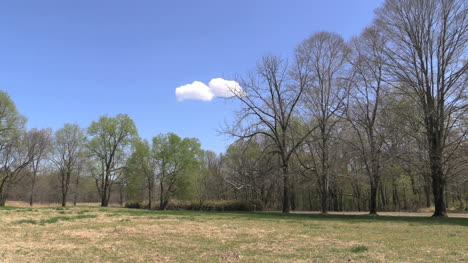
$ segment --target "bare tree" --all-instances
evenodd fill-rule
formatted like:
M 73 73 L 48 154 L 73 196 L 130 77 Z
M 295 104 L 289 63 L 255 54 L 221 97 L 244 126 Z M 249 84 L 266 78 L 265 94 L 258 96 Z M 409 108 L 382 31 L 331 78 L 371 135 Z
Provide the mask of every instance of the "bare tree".
M 200 210 L 204 205 L 205 201 L 210 197 L 210 193 L 215 192 L 212 190 L 216 190 L 217 187 L 222 187 L 222 181 L 217 181 L 220 177 L 221 163 L 221 159 L 215 152 L 209 151 L 203 151 L 200 162 L 200 168 L 196 173 L 195 190 L 199 203 Z M 219 186 L 216 184 L 220 184 Z
M 205 160 L 208 171 L 210 177 L 207 183 L 208 185 L 206 189 L 210 197 L 211 195 L 213 199 L 223 200 L 227 200 L 227 191 L 226 182 L 224 179 L 223 174 L 224 160 L 224 156 L 220 154 L 219 155 L 211 151 L 205 151 Z
M 39 130 L 35 129 L 31 129 L 29 133 L 28 137 L 30 141 L 29 144 L 36 145 L 35 150 L 33 153 L 31 164 L 32 172 L 32 178 L 29 202 L 30 206 L 34 205 L 33 204 L 34 198 L 34 193 L 38 171 L 40 170 L 41 163 L 46 159 L 51 149 L 52 143 L 52 130 L 48 129 L 43 129 Z
M 300 61 L 306 65 L 307 72 L 304 72 L 307 87 L 304 99 L 308 112 L 311 116 L 313 124 L 318 126 L 317 132 L 312 135 L 313 143 L 308 145 L 315 146 L 310 148 L 311 154 L 318 156 L 313 168 L 319 180 L 321 195 L 322 198 L 321 203 L 322 213 L 327 213 L 329 204 L 328 196 L 329 192 L 329 188 L 330 164 L 333 157 L 330 151 L 336 124 L 341 121 L 347 101 L 349 85 L 345 78 L 345 74 L 349 50 L 342 37 L 336 34 L 327 32 L 318 32 L 302 42 L 296 50 L 296 56 Z
M 73 199 L 73 205 L 76 207 L 79 194 L 79 190 L 80 180 L 82 176 L 83 172 L 84 172 L 89 168 L 88 165 L 86 155 L 87 153 L 83 150 L 84 151 L 80 151 L 76 165 L 75 174 L 74 194 Z
M 260 201 L 265 206 L 273 200 L 269 200 L 271 197 L 273 189 L 273 181 L 277 180 L 275 172 L 278 168 L 277 156 L 264 151 L 264 147 L 269 145 L 268 140 L 260 140 L 260 136 L 245 140 L 238 140 L 229 147 L 224 158 L 224 179 L 236 192 L 236 197 L 246 201 Z
M 67 199 L 70 186 L 70 182 L 73 173 L 77 170 L 81 153 L 82 152 L 85 140 L 84 134 L 81 128 L 76 124 L 65 124 L 64 127 L 56 131 L 54 139 L 54 152 L 52 160 L 58 171 L 60 176 L 61 200 L 62 206 L 66 206 Z
M 444 200 L 444 189 L 446 182 L 445 164 L 452 154 L 453 145 L 461 143 L 460 139 L 450 139 L 449 134 L 459 123 L 460 118 L 467 110 L 466 90 L 468 79 L 467 75 L 468 65 L 468 21 L 467 2 L 463 0 L 387 0 L 382 8 L 378 9 L 376 23 L 388 40 L 386 49 L 389 72 L 393 75 L 396 86 L 414 99 L 423 112 L 423 120 L 421 124 L 424 128 L 428 147 L 429 162 L 435 206 L 434 216 L 446 216 L 446 208 Z
M 384 37 L 374 28 L 370 27 L 365 30 L 359 38 L 356 38 L 351 41 L 351 47 L 354 51 L 349 62 L 352 64 L 353 77 L 353 89 L 350 96 L 351 100 L 347 113 L 347 118 L 355 132 L 358 140 L 348 141 L 359 153 L 361 159 L 364 165 L 364 169 L 370 181 L 370 195 L 369 210 L 370 214 L 377 214 L 377 193 L 381 176 L 382 162 L 381 157 L 384 146 L 386 135 L 384 128 L 385 123 L 384 119 L 383 112 L 385 106 L 384 101 L 390 89 L 384 80 L 384 65 L 385 61 L 384 48 L 386 41 Z
M 304 75 L 308 70 L 307 65 L 298 59 L 291 70 L 289 70 L 287 63 L 278 57 L 272 56 L 266 56 L 258 64 L 255 72 L 240 80 L 240 84 L 243 90 L 233 90 L 233 93 L 242 106 L 240 110 L 237 114 L 237 119 L 232 127 L 227 129 L 228 133 L 234 136 L 242 139 L 251 138 L 257 135 L 263 135 L 271 139 L 270 153 L 274 153 L 279 156 L 283 182 L 283 190 L 282 211 L 287 214 L 290 210 L 291 205 L 290 180 L 290 173 L 289 168 L 291 158 L 294 152 L 312 132 L 314 129 L 293 129 L 297 126 L 302 126 L 295 116 L 299 110 L 299 103 L 303 96 L 306 86 L 306 80 Z

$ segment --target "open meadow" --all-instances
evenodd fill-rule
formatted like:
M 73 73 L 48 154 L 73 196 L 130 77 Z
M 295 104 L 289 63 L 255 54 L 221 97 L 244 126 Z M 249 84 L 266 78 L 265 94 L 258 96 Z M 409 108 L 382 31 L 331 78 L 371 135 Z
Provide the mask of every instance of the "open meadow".
M 389 216 L 337 215 L 256 213 L 170 211 L 153 211 L 128 209 L 112 207 L 106 208 L 88 206 L 84 207 L 4 207 L 0 208 L 0 262 L 468 262 L 468 218 L 436 218 Z
M 206 1 L 6 1 L 0 1 L 0 92 L 0 263 L 73 262 L 79 263 L 110 262 L 304 262 L 468 262 L 468 0 Z

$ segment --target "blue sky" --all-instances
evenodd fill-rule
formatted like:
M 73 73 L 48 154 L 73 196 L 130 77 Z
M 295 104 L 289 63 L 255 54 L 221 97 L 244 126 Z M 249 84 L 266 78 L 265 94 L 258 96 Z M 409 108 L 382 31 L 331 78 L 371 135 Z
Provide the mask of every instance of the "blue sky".
M 207 83 L 214 78 L 228 79 L 253 69 L 257 60 L 263 55 L 274 54 L 288 57 L 298 43 L 315 32 L 325 30 L 339 33 L 346 39 L 358 34 L 373 19 L 373 10 L 381 4 L 382 0 L 302 0 L 279 1 L 267 0 L 240 0 L 234 1 L 212 0 L 187 1 L 125 0 L 86 0 L 74 1 L 52 0 L 0 0 L 0 89 L 7 91 L 15 102 L 20 112 L 28 118 L 28 127 L 57 129 L 67 122 L 77 123 L 84 127 L 101 115 L 129 114 L 135 121 L 141 136 L 149 139 L 160 133 L 173 132 L 184 137 L 196 137 L 201 140 L 203 148 L 223 152 L 232 139 L 216 134 L 221 124 L 232 119 L 234 105 L 218 97 L 210 101 L 190 100 L 178 101 L 174 93 L 177 87 L 197 81 Z

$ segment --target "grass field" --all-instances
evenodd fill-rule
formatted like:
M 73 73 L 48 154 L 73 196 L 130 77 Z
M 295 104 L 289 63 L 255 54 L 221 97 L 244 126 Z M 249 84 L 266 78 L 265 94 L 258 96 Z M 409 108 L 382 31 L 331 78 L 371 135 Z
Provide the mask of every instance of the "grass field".
M 0 209 L 0 262 L 468 262 L 468 218 L 453 218 L 439 219 L 416 217 L 332 215 L 295 214 L 285 215 L 270 213 L 232 213 L 169 211 L 153 211 L 94 207 L 90 206 L 66 208 L 55 207 L 27 208 L 5 207 Z

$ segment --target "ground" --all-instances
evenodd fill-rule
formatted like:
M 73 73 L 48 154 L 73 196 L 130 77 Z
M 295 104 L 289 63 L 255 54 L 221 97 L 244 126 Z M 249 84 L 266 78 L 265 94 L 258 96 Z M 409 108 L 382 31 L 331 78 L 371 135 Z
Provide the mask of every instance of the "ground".
M 114 207 L 104 208 L 88 206 L 67 208 L 55 207 L 28 208 L 20 207 L 0 207 L 0 262 L 468 262 L 468 218 L 448 218 L 438 219 L 423 217 L 297 214 L 284 215 L 276 213 L 237 213 L 174 211 L 153 211 L 126 209 Z

